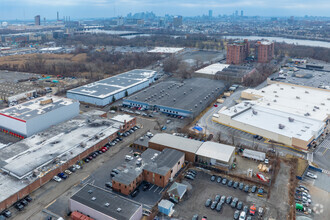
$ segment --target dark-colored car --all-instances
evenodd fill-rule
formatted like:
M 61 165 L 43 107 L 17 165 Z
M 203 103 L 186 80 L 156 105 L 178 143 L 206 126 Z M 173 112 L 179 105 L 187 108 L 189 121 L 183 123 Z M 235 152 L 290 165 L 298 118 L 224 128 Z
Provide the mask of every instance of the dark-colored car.
M 237 189 L 236 188 L 238 187 L 239 183 L 235 181 L 233 185 L 233 188 Z
M 244 190 L 244 192 L 249 192 L 249 185 L 245 185 Z
M 70 168 L 69 166 L 69 170 L 72 172 L 75 172 L 76 170 L 76 168 L 72 166 Z
M 211 181 L 215 181 L 216 178 L 215 175 L 212 175 L 211 177 Z
M 229 180 L 227 184 L 228 187 L 232 187 L 233 185 L 233 181 L 231 180 Z
M 57 176 L 63 179 L 67 179 L 67 175 L 66 175 L 63 173 L 59 173 Z
M 112 182 L 106 182 L 105 185 L 106 187 L 111 188 L 112 188 Z
M 24 207 L 20 202 L 15 204 L 15 208 L 19 211 L 21 211 L 25 208 Z
M 223 178 L 222 183 L 224 185 L 226 185 L 227 181 L 227 179 L 225 178 Z
M 198 220 L 198 214 L 195 214 L 192 218 L 192 220 Z
M 216 208 L 217 204 L 217 202 L 215 201 L 213 201 L 210 208 L 213 210 Z
M 190 175 L 194 177 L 195 179 L 196 176 L 197 175 L 192 172 L 188 171 L 187 174 L 188 175 Z
M 248 213 L 249 208 L 248 207 L 246 204 L 243 208 L 243 211 L 246 213 Z
M 2 215 L 8 218 L 12 216 L 12 213 L 8 210 L 4 210 L 2 213 Z
M 240 210 L 243 208 L 243 204 L 240 200 L 237 205 L 237 209 Z
M 238 198 L 235 197 L 231 203 L 231 207 L 234 208 L 235 208 L 238 202 Z
M 226 200 L 226 203 L 229 204 L 230 204 L 232 200 L 232 196 L 228 196 Z
M 219 176 L 217 178 L 217 182 L 220 183 L 221 183 L 222 178 Z
M 215 197 L 215 200 L 213 201 L 219 202 L 221 197 L 218 193 Z
M 244 186 L 244 184 L 242 183 L 239 184 L 239 189 L 242 190 L 243 190 Z
M 91 161 L 93 158 L 90 154 L 87 158 Z
M 90 157 L 95 158 L 99 155 L 95 153 L 92 153 L 89 157 L 90 160 Z
M 216 211 L 220 212 L 222 208 L 223 203 L 218 203 L 216 207 Z
M 22 199 L 21 202 L 22 205 L 27 206 L 28 204 L 28 202 L 24 199 Z
M 138 195 L 139 191 L 139 189 L 135 189 L 131 194 L 132 197 L 136 197 Z
M 110 174 L 111 177 L 113 177 L 117 175 L 118 174 L 112 171 Z
M 146 182 L 143 186 L 143 191 L 145 191 L 149 189 L 151 185 L 149 182 Z
M 87 158 L 85 158 L 83 159 L 85 163 L 89 163 L 90 160 Z
M 239 218 L 240 212 L 241 211 L 237 210 L 234 212 L 234 219 L 237 220 Z
M 191 172 L 195 174 L 196 175 L 197 175 L 197 171 L 191 169 L 187 171 L 190 172 Z
M 257 189 L 258 188 L 254 185 L 253 187 L 252 185 L 251 192 L 254 193 L 255 193 Z
M 211 199 L 207 199 L 205 203 L 205 207 L 209 207 L 211 205 L 212 201 Z
M 260 135 L 253 135 L 253 138 L 257 139 L 259 136 Z
M 245 219 L 248 220 L 252 220 L 252 218 L 253 217 L 249 216 Z
M 29 202 L 31 202 L 33 200 L 28 194 L 24 199 Z
M 117 174 L 121 173 L 120 172 L 118 169 L 114 169 L 111 171 Z
M 194 177 L 188 174 L 184 176 L 186 177 L 185 178 L 192 180 L 194 180 Z

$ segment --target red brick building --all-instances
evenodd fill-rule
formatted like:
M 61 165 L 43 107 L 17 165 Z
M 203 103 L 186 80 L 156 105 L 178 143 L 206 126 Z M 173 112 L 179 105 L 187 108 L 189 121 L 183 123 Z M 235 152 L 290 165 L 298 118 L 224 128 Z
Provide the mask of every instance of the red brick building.
M 271 61 L 274 57 L 274 42 L 262 41 L 258 41 L 255 46 L 255 51 L 258 64 L 259 63 L 267 63 Z
M 244 63 L 246 58 L 249 56 L 250 45 L 247 39 L 243 40 L 245 41 L 237 41 L 231 44 L 228 44 L 227 47 L 227 54 L 226 63 L 229 64 L 234 64 L 236 65 Z

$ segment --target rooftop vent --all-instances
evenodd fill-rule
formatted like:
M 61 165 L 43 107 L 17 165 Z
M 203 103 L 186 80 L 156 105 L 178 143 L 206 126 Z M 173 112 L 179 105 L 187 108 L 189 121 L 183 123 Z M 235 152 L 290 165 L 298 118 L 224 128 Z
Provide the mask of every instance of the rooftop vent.
M 325 105 L 325 103 L 321 103 L 321 105 Z
M 96 197 L 92 197 L 91 200 L 94 201 L 96 200 Z
M 186 95 L 186 92 L 185 92 L 182 94 Z
M 319 109 L 319 107 L 318 106 L 314 106 L 315 109 Z
M 103 204 L 107 207 L 109 207 L 110 204 L 108 203 Z
M 308 112 L 303 115 L 305 116 L 310 116 L 310 112 L 309 114 Z
M 284 90 L 284 88 L 280 88 L 280 90 Z
M 255 110 L 252 110 L 253 114 L 256 115 L 259 113 Z
M 277 93 L 277 91 L 273 91 L 273 93 Z
M 298 96 L 296 96 L 296 99 L 300 99 L 300 97 Z
M 285 125 L 281 124 L 279 124 L 279 129 L 284 129 L 285 127 Z
M 88 190 L 88 193 L 91 194 L 92 194 L 93 191 L 92 190 Z
M 190 91 L 194 90 L 192 89 L 194 88 L 190 88 Z
M 195 104 L 195 108 L 197 108 L 197 104 Z
M 267 103 L 268 106 L 270 106 L 270 103 Z
M 274 98 L 273 102 L 277 102 L 276 98 L 275 100 Z
M 307 91 L 304 92 L 307 94 L 309 94 L 309 92 Z
M 116 212 L 117 210 L 117 212 L 121 212 L 122 209 L 121 208 L 117 208 Z
M 175 102 L 176 100 L 174 97 L 173 101 Z
M 234 112 L 237 113 L 237 109 L 235 107 Z
M 291 89 L 296 89 L 293 87 L 291 87 Z
M 288 118 L 289 120 L 289 122 L 294 122 L 294 118 L 290 117 Z
M 260 92 L 265 93 L 265 91 L 263 90 Z
M 275 97 L 280 97 L 277 95 L 275 95 Z

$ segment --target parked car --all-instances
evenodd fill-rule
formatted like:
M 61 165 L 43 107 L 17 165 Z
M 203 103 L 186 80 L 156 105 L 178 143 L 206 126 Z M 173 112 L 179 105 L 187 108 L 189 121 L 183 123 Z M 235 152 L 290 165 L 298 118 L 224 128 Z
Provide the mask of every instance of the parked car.
M 262 140 L 263 138 L 264 137 L 261 136 L 257 137 L 257 140 Z
M 227 179 L 225 178 L 222 179 L 222 184 L 225 185 L 226 185 L 227 181 Z
M 228 196 L 226 200 L 226 203 L 229 204 L 230 204 L 232 200 L 232 196 Z
M 245 185 L 244 190 L 244 192 L 249 192 L 249 185 Z
M 16 203 L 14 207 L 19 211 L 21 211 L 25 208 L 24 207 L 19 201 L 18 203 Z
M 196 215 L 193 215 L 192 220 L 198 220 L 198 214 L 194 214 Z
M 233 188 L 236 189 L 238 187 L 239 183 L 235 181 L 233 185 Z
M 239 189 L 242 190 L 243 190 L 244 186 L 244 184 L 242 183 L 239 184 Z
M 233 183 L 233 181 L 231 180 L 229 180 L 227 185 L 228 187 L 232 187 Z
M 205 203 L 205 207 L 209 207 L 211 205 L 212 201 L 211 199 L 207 199 Z
M 235 208 L 238 202 L 238 198 L 235 197 L 231 203 L 231 207 L 234 208 Z
M 80 165 L 73 165 L 77 170 L 81 168 Z
M 134 159 L 133 156 L 127 155 L 125 156 L 125 160 L 130 161 Z
M 223 195 L 220 200 L 220 203 L 225 203 L 226 199 L 226 196 Z
M 240 213 L 239 210 L 236 210 L 234 213 L 234 219 L 236 220 L 240 219 L 239 218 Z
M 87 157 L 82 160 L 86 163 L 90 163 L 88 162 L 90 161 Z
M 8 210 L 4 210 L 1 214 L 7 218 L 8 218 L 12 216 L 12 213 Z
M 139 189 L 135 189 L 131 194 L 132 197 L 136 197 L 138 195 L 139 191 Z
M 71 166 L 70 168 L 69 166 L 69 170 L 72 172 L 75 172 L 76 171 L 76 167 L 75 166 Z
M 213 201 L 210 208 L 213 210 L 216 208 L 217 202 L 215 201 Z
M 260 135 L 253 135 L 253 138 L 257 139 L 259 136 Z
M 216 207 L 216 211 L 220 212 L 222 208 L 223 203 L 218 203 Z
M 221 197 L 218 193 L 215 197 L 214 201 L 219 202 Z
M 307 172 L 306 176 L 312 178 L 313 179 L 317 179 L 317 175 L 314 174 L 310 172 Z
M 243 211 L 246 213 L 248 213 L 249 208 L 248 207 L 246 204 L 243 208 Z
M 196 175 L 197 175 L 197 171 L 191 169 L 187 171 L 194 173 Z
M 112 188 L 112 182 L 106 182 L 105 185 L 107 188 Z
M 143 186 L 143 191 L 145 191 L 149 189 L 151 185 L 149 182 L 146 182 Z
M 191 175 L 187 174 L 186 176 L 185 174 L 185 178 L 192 180 L 196 179 Z
M 118 174 L 112 171 L 110 174 L 111 177 L 113 177 L 117 175 Z
M 62 180 L 60 177 L 56 176 L 55 177 L 54 175 L 53 180 L 57 182 L 61 182 Z
M 239 220 L 245 220 L 246 218 L 246 213 L 247 212 L 243 211 L 240 213 Z
M 71 175 L 73 173 L 69 170 L 65 170 L 64 172 L 69 175 Z
M 255 193 L 257 189 L 258 188 L 254 185 L 253 187 L 252 185 L 251 192 L 254 193 Z
M 23 199 L 20 201 L 23 206 L 27 206 L 28 204 L 28 202 L 24 199 Z
M 222 178 L 219 176 L 217 178 L 217 182 L 220 183 L 221 183 Z
M 57 176 L 63 179 L 67 179 L 67 175 L 66 175 L 63 173 L 59 173 Z
M 24 199 L 29 202 L 31 202 L 33 200 L 28 194 Z
M 121 173 L 120 172 L 118 169 L 114 169 L 111 171 L 117 174 Z
M 211 177 L 211 181 L 215 181 L 216 178 L 215 175 L 212 175 Z
M 243 204 L 240 200 L 237 205 L 237 209 L 240 210 L 243 208 Z

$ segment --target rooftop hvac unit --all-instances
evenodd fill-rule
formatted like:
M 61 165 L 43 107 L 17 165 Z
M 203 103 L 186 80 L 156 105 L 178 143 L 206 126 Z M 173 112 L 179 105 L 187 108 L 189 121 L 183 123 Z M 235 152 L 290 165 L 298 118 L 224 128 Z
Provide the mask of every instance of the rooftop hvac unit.
M 289 120 L 289 122 L 294 122 L 294 118 L 290 117 L 288 118 Z
M 91 194 L 94 192 L 92 190 L 88 190 L 88 193 Z
M 202 104 L 202 100 L 200 100 L 200 104 Z
M 245 101 L 244 106 L 248 106 L 248 103 L 246 102 Z
M 94 201 L 96 200 L 96 197 L 92 197 L 91 200 Z
M 237 113 L 237 109 L 235 107 L 234 112 Z
M 192 89 L 194 88 L 190 88 L 190 91 L 194 90 Z
M 103 204 L 107 207 L 109 207 L 110 204 L 108 203 Z
M 274 98 L 273 102 L 277 102 L 276 98 L 275 100 Z
M 292 87 L 290 88 L 294 89 L 296 88 Z
M 275 95 L 275 97 L 280 97 L 277 95 Z
M 298 96 L 296 96 L 296 99 L 300 99 L 300 97 Z
M 273 91 L 273 93 L 277 93 L 277 91 Z
M 285 125 L 281 124 L 279 124 L 279 129 L 284 129 L 285 127 Z
M 325 103 L 321 103 L 321 105 L 325 105 Z
M 254 115 L 257 115 L 259 113 L 257 111 L 253 109 L 252 111 Z
M 319 109 L 319 107 L 318 106 L 314 106 L 315 109 Z
M 270 103 L 267 103 L 268 106 L 270 106 Z
M 186 92 L 185 92 L 182 94 L 186 95 Z
M 121 208 L 117 208 L 117 212 L 121 212 L 122 209 Z
M 176 100 L 174 97 L 173 101 L 175 102 Z
M 308 112 L 303 115 L 305 116 L 310 116 L 310 112 L 309 114 Z
M 195 104 L 195 108 L 197 108 L 197 104 Z
M 307 94 L 309 94 L 309 92 L 307 91 L 304 92 Z
M 265 91 L 263 90 L 260 92 L 265 93 Z
M 284 90 L 284 88 L 280 88 L 280 90 Z

